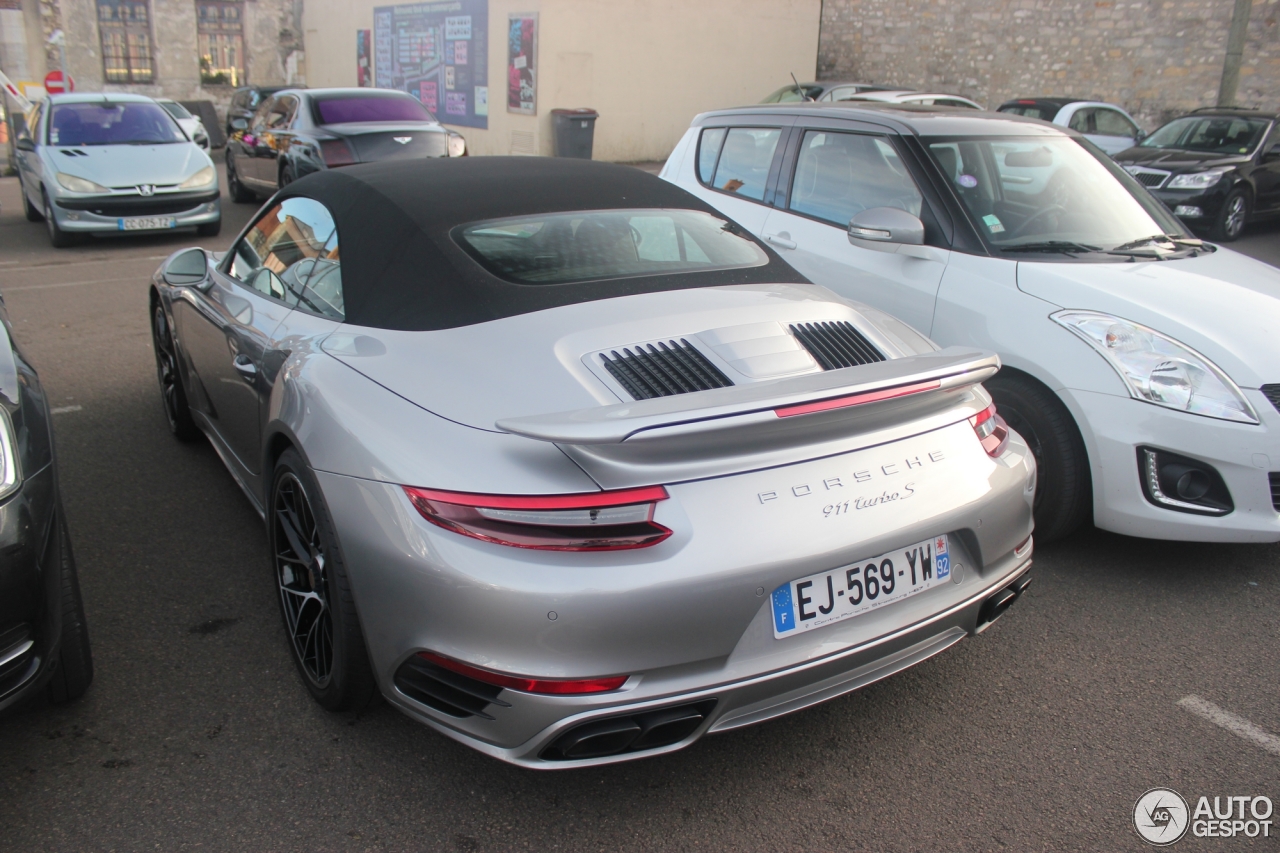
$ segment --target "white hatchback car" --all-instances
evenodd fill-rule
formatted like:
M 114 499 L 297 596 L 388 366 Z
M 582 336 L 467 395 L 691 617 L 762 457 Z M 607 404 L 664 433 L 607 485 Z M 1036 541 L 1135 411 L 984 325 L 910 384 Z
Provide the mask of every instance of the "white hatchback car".
M 1133 117 L 1120 107 L 1114 104 L 1068 98 L 1041 97 L 1015 99 L 1002 104 L 996 111 L 1047 121 L 1079 132 L 1109 155 L 1114 155 L 1138 144 L 1146 135 Z
M 1103 529 L 1144 537 L 1202 541 L 1278 541 L 1280 532 L 1280 270 L 1192 237 L 1164 206 L 1100 151 L 1071 130 L 1002 114 L 847 102 L 761 106 L 701 114 L 671 154 L 661 175 L 695 193 L 769 242 L 807 279 L 896 315 L 943 345 L 970 345 L 999 352 L 1006 367 L 986 384 L 1007 422 L 1027 439 L 1041 464 L 1036 504 L 1037 540 L 1060 538 L 1090 516 Z

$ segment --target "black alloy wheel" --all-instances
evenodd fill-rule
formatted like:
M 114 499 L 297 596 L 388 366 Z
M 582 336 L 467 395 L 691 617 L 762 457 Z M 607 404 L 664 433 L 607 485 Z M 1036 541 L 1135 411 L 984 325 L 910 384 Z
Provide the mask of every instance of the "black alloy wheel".
M 287 165 L 281 169 L 278 181 L 278 188 L 283 188 L 289 184 L 296 180 L 293 165 Z
M 1212 237 L 1219 242 L 1231 242 L 1239 238 L 1243 231 L 1250 212 L 1249 197 L 1247 191 L 1241 187 L 1232 191 L 1227 197 L 1214 223 L 1212 231 Z
M 360 710 L 372 699 L 376 686 L 336 538 L 315 477 L 297 452 L 291 448 L 282 454 L 276 466 L 269 508 L 269 536 L 283 620 L 295 662 L 312 696 L 329 711 Z
M 162 395 L 162 402 L 170 432 L 181 441 L 190 441 L 199 437 L 201 433 L 191 414 L 178 366 L 176 352 L 165 310 L 158 303 L 154 310 L 152 331 L 158 379 Z
M 1037 486 L 1034 500 L 1035 534 L 1038 543 L 1045 544 L 1067 536 L 1088 519 L 1092 508 L 1091 478 L 1087 454 L 1082 438 L 1071 414 L 1053 392 L 1033 379 L 1013 374 L 1006 370 L 984 384 L 1009 427 L 1022 437 L 1035 457 L 1037 465 Z
M 234 159 L 231 155 L 231 149 L 228 145 L 226 156 L 226 172 L 229 195 L 234 203 L 249 203 L 256 201 L 256 195 L 241 183 L 235 167 Z

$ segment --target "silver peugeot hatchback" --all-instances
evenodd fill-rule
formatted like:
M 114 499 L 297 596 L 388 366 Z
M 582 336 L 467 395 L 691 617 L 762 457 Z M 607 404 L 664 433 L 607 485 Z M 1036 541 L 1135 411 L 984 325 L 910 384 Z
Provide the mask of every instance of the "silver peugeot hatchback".
M 27 129 L 15 142 L 24 211 L 28 221 L 45 221 L 53 247 L 70 247 L 92 233 L 154 232 L 194 226 L 199 236 L 217 236 L 221 223 L 220 194 L 216 170 L 207 153 L 188 137 L 173 117 L 152 99 L 140 95 L 75 93 L 49 96 L 27 115 Z

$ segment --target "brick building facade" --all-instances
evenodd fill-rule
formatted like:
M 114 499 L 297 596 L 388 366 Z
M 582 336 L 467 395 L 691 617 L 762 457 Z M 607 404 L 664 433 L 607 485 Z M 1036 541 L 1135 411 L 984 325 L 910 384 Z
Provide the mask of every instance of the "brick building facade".
M 824 0 L 817 71 L 821 79 L 845 78 L 962 94 L 993 108 L 1011 97 L 1058 95 L 1110 101 L 1124 106 L 1149 130 L 1185 110 L 1216 103 L 1235 0 L 878 0 Z M 1245 106 L 1280 109 L 1280 1 L 1254 0 L 1244 51 L 1236 103 Z

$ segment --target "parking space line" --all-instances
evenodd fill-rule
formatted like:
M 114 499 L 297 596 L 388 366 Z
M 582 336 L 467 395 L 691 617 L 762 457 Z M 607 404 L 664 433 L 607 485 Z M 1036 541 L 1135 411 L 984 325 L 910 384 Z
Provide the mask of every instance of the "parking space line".
M 1213 703 L 1193 694 L 1180 699 L 1176 704 L 1188 711 L 1250 742 L 1275 755 L 1280 757 L 1280 737 L 1271 734 L 1246 719 L 1221 708 Z
M 58 414 L 81 411 L 84 407 L 80 405 L 71 405 L 69 406 L 57 407 L 49 409 L 51 414 Z
M 144 256 L 113 258 L 109 257 L 86 261 L 74 262 L 54 262 L 24 266 L 11 266 L 22 262 L 16 261 L 0 262 L 0 266 L 6 267 L 5 272 L 20 272 L 62 268 L 86 265 L 101 265 L 121 261 L 150 261 L 163 259 L 168 257 L 168 255 L 160 256 Z
M 108 283 L 131 282 L 137 282 L 141 280 L 137 275 L 125 278 L 105 279 L 100 279 L 62 283 L 56 283 L 0 288 L 0 292 L 5 294 L 22 291 L 80 286 Z

